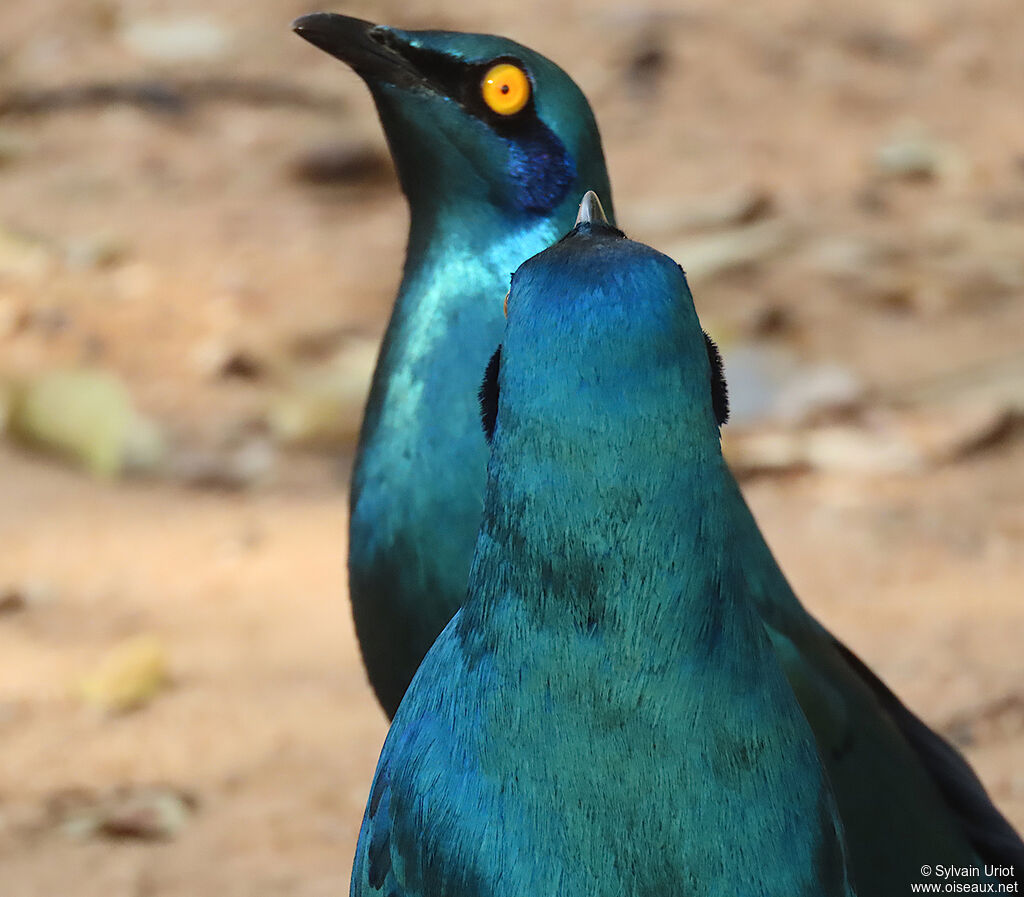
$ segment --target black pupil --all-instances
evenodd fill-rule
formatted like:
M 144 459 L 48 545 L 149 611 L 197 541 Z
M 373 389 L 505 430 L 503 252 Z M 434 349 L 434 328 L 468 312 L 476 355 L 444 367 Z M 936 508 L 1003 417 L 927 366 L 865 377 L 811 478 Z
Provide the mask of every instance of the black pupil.
M 507 94 L 509 92 L 510 88 L 508 84 L 503 84 L 500 89 L 503 94 Z

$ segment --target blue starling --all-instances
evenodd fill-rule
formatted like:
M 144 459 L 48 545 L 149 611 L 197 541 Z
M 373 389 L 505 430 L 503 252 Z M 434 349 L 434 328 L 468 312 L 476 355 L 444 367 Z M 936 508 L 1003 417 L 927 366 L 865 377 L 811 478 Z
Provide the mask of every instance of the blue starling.
M 297 33 L 351 65 L 370 86 L 410 206 L 411 222 L 405 272 L 371 389 L 352 483 L 349 563 L 351 595 L 358 637 L 372 684 L 391 717 L 426 650 L 462 602 L 483 501 L 487 453 L 474 402 L 479 372 L 501 338 L 502 314 L 493 297 L 504 293 L 508 272 L 571 227 L 577 197 L 590 186 L 606 201 L 609 194 L 599 135 L 588 102 L 567 74 L 539 55 L 505 38 L 444 32 L 406 32 L 337 15 L 317 14 L 296 21 Z M 905 897 L 924 864 L 1024 866 L 1024 846 L 959 753 L 911 713 L 868 668 L 804 609 L 779 568 L 734 480 L 727 476 L 734 518 L 731 538 L 744 569 L 745 583 L 818 742 L 846 826 L 854 880 L 862 896 Z
M 388 895 L 623 897 L 678 894 L 723 897 L 851 897 L 838 814 L 811 732 L 752 605 L 728 538 L 732 514 L 731 480 L 721 454 L 714 395 L 724 398 L 724 387 L 679 265 L 606 224 L 589 192 L 573 232 L 515 272 L 500 363 L 489 365 L 483 403 L 496 402 L 484 512 L 465 603 L 429 651 L 400 706 L 381 756 L 358 843 L 351 896 Z

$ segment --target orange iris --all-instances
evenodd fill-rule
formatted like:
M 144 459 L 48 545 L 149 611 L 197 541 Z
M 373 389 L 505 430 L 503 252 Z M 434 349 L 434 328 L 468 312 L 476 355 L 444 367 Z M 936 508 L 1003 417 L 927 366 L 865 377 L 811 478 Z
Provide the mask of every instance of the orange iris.
M 523 109 L 529 100 L 531 89 L 529 78 L 521 68 L 509 63 L 500 63 L 491 67 L 485 75 L 481 87 L 483 99 L 490 109 L 503 116 L 514 115 Z

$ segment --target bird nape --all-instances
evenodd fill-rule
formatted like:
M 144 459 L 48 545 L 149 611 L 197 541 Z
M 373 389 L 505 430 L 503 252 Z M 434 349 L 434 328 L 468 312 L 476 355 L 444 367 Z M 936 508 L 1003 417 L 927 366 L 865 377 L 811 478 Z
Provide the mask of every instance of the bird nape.
M 296 32 L 352 66 L 370 88 L 410 206 L 410 231 L 404 275 L 371 388 L 352 482 L 349 561 L 350 589 L 357 632 L 371 682 L 387 714 L 392 717 L 423 656 L 465 598 L 470 561 L 483 505 L 487 451 L 476 399 L 481 373 L 501 339 L 508 272 L 572 227 L 578 195 L 592 187 L 612 209 L 599 133 L 585 97 L 569 76 L 546 58 L 502 37 L 434 31 L 414 33 L 324 13 L 297 19 Z M 733 551 L 742 567 L 744 583 L 816 737 L 847 831 L 854 879 L 862 895 L 905 896 L 924 863 L 1024 865 L 1024 847 L 962 757 L 915 716 L 801 605 L 781 572 L 735 481 L 727 475 Z M 527 99 L 516 112 L 494 101 L 494 84 Z M 503 65 L 524 74 L 522 82 Z
M 482 521 L 465 604 L 431 648 L 399 708 L 380 759 L 356 853 L 351 895 L 561 895 L 565 897 L 666 894 L 852 897 L 838 815 L 811 732 L 746 592 L 729 544 L 730 496 L 712 395 L 716 376 L 682 271 L 669 258 L 624 237 L 593 211 L 563 240 L 523 264 L 514 274 L 498 378 L 497 403 Z

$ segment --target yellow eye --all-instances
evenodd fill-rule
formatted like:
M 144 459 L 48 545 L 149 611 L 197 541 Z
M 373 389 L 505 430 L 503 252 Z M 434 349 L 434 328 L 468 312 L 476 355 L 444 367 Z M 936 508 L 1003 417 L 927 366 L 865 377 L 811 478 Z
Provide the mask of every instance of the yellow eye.
M 490 68 L 484 76 L 481 87 L 482 97 L 490 109 L 499 114 L 507 116 L 515 114 L 522 110 L 529 100 L 531 89 L 530 82 L 525 72 L 517 66 L 507 63 L 500 63 Z
M 508 315 L 508 303 L 510 292 L 510 291 L 506 293 L 506 295 L 504 299 L 503 308 L 505 319 Z

